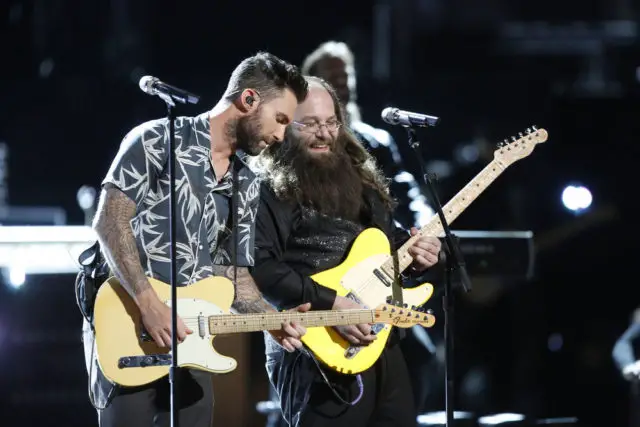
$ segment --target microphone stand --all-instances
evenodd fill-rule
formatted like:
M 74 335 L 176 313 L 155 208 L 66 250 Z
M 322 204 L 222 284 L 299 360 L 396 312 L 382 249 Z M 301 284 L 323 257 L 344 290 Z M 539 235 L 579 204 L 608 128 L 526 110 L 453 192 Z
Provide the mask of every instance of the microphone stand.
M 426 172 L 418 138 L 415 129 L 410 126 L 404 126 L 407 132 L 409 144 L 416 154 L 423 179 L 429 192 L 430 199 L 439 217 L 445 233 L 445 242 L 443 251 L 445 255 L 445 291 L 443 299 L 443 306 L 445 318 L 445 381 L 446 385 L 445 392 L 446 420 L 447 427 L 452 427 L 454 423 L 454 412 L 453 408 L 454 396 L 454 298 L 452 286 L 453 274 L 457 272 L 465 292 L 471 292 L 471 282 L 468 276 L 463 258 L 457 242 L 457 237 L 452 234 L 445 216 L 433 182 L 435 176 Z
M 175 163 L 175 105 L 174 98 L 164 93 L 158 93 L 158 96 L 165 101 L 167 108 L 167 118 L 169 122 L 169 137 L 168 160 L 170 187 L 169 206 L 170 268 L 171 302 L 171 347 L 172 353 L 170 370 L 169 371 L 171 427 L 179 427 L 178 406 L 179 399 L 178 356 L 177 315 L 177 273 L 176 216 L 175 214 L 177 202 L 176 190 Z

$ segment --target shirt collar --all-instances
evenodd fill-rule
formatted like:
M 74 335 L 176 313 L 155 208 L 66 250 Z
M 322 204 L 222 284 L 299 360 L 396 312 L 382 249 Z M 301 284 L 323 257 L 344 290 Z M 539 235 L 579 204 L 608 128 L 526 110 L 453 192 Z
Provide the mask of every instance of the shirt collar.
M 194 116 L 193 126 L 196 137 L 196 144 L 206 150 L 212 171 L 213 171 L 213 166 L 211 162 L 211 145 L 210 122 L 210 112 L 208 111 L 195 117 Z M 239 174 L 243 168 L 247 167 L 245 160 L 247 154 L 242 150 L 238 149 L 231 157 L 230 160 L 235 167 Z M 221 185 L 226 181 L 231 179 L 231 168 L 230 167 L 220 183 Z

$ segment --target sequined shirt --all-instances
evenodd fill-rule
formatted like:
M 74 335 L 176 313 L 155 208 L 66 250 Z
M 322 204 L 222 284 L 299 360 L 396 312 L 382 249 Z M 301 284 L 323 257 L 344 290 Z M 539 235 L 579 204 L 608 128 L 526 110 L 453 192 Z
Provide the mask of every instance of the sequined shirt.
M 360 232 L 369 227 L 377 227 L 386 233 L 393 247 L 398 247 L 408 239 L 408 233 L 394 224 L 390 213 L 386 210 L 379 197 L 371 190 L 365 190 L 363 197 L 370 208 L 369 220 L 361 223 L 338 218 L 330 218 L 315 211 L 277 198 L 271 189 L 264 182 L 261 187 L 260 201 L 256 221 L 255 254 L 255 264 L 251 272 L 258 286 L 267 300 L 280 309 L 287 309 L 310 301 L 313 310 L 331 310 L 335 299 L 335 291 L 322 286 L 309 277 L 316 273 L 339 265 L 344 259 L 351 245 Z

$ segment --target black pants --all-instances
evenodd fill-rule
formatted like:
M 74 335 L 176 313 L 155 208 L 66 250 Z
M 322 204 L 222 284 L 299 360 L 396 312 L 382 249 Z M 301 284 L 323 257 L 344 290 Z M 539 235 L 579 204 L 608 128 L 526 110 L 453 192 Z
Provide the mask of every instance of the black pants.
M 352 406 L 341 403 L 326 383 L 318 381 L 312 386 L 310 398 L 301 420 L 301 427 L 415 427 L 417 423 L 417 418 L 409 375 L 406 364 L 399 346 L 393 345 L 386 349 L 373 367 L 362 373 L 363 394 L 359 402 Z M 359 388 L 357 382 L 351 381 L 348 390 L 337 389 L 345 400 L 352 401 L 359 395 Z M 325 371 L 332 382 L 340 382 L 340 374 Z
M 104 409 L 99 411 L 99 427 L 169 427 L 171 423 L 170 402 L 170 385 L 166 377 L 148 386 L 128 389 L 123 388 L 119 390 L 109 405 Z M 179 425 L 186 427 L 211 427 L 213 415 L 213 393 L 212 378 L 210 374 L 197 371 L 180 371 L 179 408 Z

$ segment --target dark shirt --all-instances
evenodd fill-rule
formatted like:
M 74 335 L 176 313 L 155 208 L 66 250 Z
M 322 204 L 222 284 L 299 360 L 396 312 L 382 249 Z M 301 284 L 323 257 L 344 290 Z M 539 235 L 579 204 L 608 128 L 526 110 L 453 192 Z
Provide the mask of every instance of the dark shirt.
M 388 236 L 392 248 L 397 248 L 409 238 L 409 234 L 395 225 L 390 213 L 384 206 L 379 196 L 372 190 L 365 190 L 363 196 L 364 203 L 368 208 L 360 223 L 337 218 L 331 218 L 292 203 L 280 200 L 264 183 L 261 190 L 256 226 L 256 251 L 255 264 L 251 272 L 264 297 L 279 309 L 287 309 L 310 301 L 313 310 L 328 310 L 332 308 L 337 293 L 315 282 L 309 276 L 338 265 L 343 261 L 351 245 L 360 232 L 368 227 L 378 227 Z M 297 426 L 310 395 L 313 383 L 321 380 L 320 366 L 311 353 L 305 349 L 292 353 L 285 352 L 269 335 L 265 333 L 266 370 L 278 397 L 283 416 L 291 426 Z M 329 376 L 331 386 L 351 386 L 357 377 L 337 374 Z M 401 332 L 394 328 L 394 334 L 388 345 L 401 337 Z
M 308 276 L 339 265 L 344 259 L 352 242 L 362 230 L 371 226 L 379 228 L 388 235 L 393 249 L 400 246 L 410 237 L 406 231 L 396 226 L 380 199 L 372 190 L 365 190 L 365 202 L 370 206 L 371 214 L 364 225 L 337 218 L 329 218 L 319 215 L 312 222 L 307 218 L 313 214 L 310 210 L 277 198 L 271 189 L 264 184 L 261 189 L 260 202 L 256 221 L 255 264 L 251 272 L 261 291 L 267 300 L 279 309 L 286 309 L 310 302 L 313 310 L 331 310 L 337 292 L 318 284 Z

